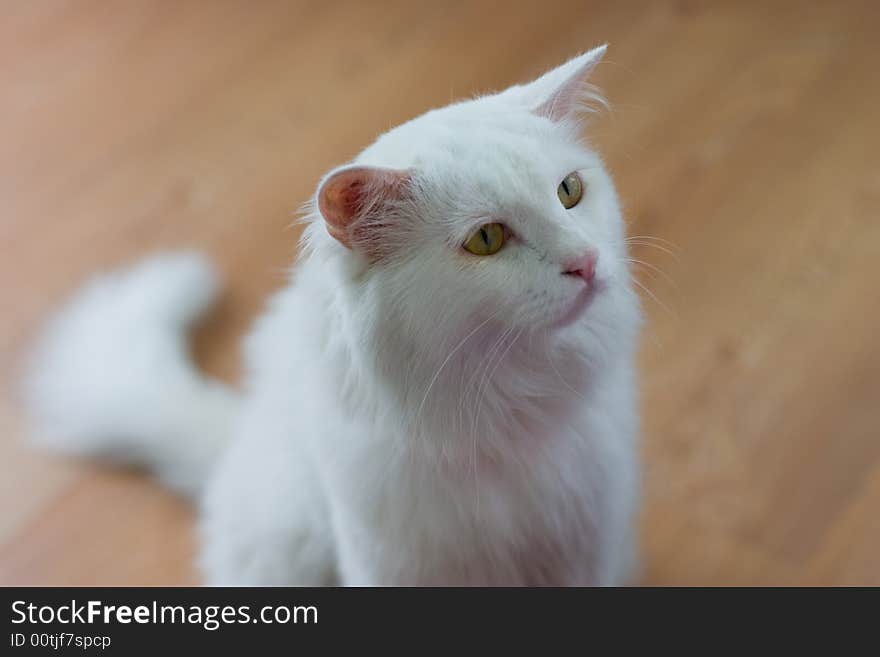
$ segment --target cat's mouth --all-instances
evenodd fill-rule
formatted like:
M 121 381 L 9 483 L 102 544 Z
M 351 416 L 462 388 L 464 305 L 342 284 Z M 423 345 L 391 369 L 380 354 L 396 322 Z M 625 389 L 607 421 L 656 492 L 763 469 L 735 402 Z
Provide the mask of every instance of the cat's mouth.
M 574 324 L 586 311 L 603 286 L 597 281 L 593 281 L 578 292 L 574 299 L 566 305 L 563 309 L 559 319 L 553 323 L 559 327 L 565 327 Z

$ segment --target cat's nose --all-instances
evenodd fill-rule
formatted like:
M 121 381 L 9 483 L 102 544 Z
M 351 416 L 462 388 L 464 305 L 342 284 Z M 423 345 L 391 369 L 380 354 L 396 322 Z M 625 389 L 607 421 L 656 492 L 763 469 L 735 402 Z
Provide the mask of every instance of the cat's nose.
M 579 277 L 587 283 L 591 283 L 595 278 L 598 259 L 598 251 L 591 250 L 582 256 L 570 260 L 565 263 L 564 268 L 563 275 Z

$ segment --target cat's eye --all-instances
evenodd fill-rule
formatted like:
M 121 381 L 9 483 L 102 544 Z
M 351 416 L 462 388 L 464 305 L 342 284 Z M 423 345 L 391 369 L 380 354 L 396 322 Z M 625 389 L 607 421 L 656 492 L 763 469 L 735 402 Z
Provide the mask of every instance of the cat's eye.
M 481 256 L 493 255 L 501 249 L 505 241 L 505 231 L 503 225 L 499 223 L 489 223 L 483 225 L 474 233 L 470 236 L 463 246 L 468 251 L 473 254 Z
M 569 209 L 577 205 L 582 198 L 584 185 L 580 177 L 575 171 L 566 176 L 558 186 L 557 193 L 560 201 L 565 208 Z

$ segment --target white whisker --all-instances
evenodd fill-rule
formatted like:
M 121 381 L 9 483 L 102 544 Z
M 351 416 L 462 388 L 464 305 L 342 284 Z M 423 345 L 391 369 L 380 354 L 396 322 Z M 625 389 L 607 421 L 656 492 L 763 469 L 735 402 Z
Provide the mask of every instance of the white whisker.
M 662 302 L 657 298 L 653 292 L 635 278 L 631 278 L 632 282 L 648 295 L 651 299 L 674 318 L 678 319 L 678 316 Z

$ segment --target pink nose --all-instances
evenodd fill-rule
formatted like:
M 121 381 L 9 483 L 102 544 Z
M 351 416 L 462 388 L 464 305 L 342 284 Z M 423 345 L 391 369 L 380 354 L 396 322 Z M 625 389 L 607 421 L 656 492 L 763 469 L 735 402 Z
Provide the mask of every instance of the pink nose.
M 583 256 L 567 261 L 563 275 L 576 276 L 588 283 L 592 282 L 595 277 L 598 258 L 598 252 L 591 250 Z

